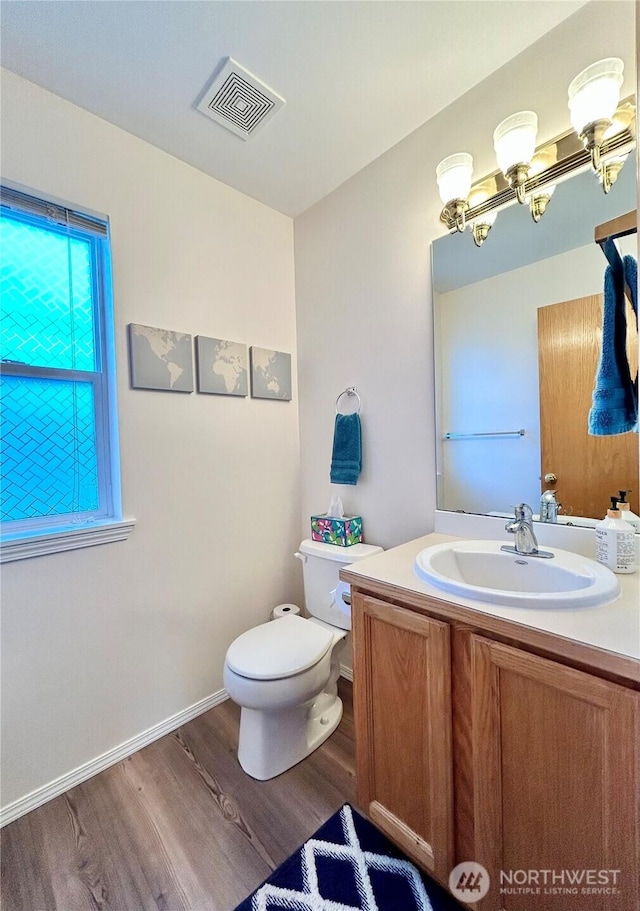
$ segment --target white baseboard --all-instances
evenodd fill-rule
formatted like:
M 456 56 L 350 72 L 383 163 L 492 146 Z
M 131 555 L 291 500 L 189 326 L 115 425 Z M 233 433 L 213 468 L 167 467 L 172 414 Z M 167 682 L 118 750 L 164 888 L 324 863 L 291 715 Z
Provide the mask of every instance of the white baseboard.
M 340 669 L 340 675 L 346 679 L 352 682 L 353 680 L 353 670 L 347 666 L 341 664 Z
M 0 809 L 0 827 L 4 826 L 111 766 L 212 708 L 229 699 L 226 689 L 221 689 L 97 757 Z

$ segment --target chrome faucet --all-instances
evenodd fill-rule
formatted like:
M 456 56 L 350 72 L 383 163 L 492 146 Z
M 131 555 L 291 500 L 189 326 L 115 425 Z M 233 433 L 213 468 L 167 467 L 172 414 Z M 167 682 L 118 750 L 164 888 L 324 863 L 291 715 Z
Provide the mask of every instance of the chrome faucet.
M 515 534 L 515 546 L 503 545 L 500 550 L 526 556 L 552 558 L 553 553 L 539 550 L 537 540 L 533 528 L 532 520 L 533 512 L 532 508 L 526 503 L 522 503 L 515 507 L 515 519 L 504 526 L 507 532 Z
M 555 494 L 556 490 L 547 490 L 541 495 L 540 506 L 540 522 L 557 523 L 558 517 L 558 512 L 562 509 L 562 505 L 557 502 Z

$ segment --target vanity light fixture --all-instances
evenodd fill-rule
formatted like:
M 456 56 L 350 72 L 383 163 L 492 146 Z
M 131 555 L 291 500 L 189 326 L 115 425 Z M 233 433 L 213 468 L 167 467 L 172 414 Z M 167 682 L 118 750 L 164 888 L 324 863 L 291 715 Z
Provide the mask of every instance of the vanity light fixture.
M 612 158 L 605 162 L 601 163 L 598 174 L 598 178 L 606 195 L 615 182 L 625 162 L 628 155 L 623 155 Z
M 469 206 L 468 200 L 473 170 L 473 159 L 470 154 L 462 152 L 451 155 L 441 161 L 436 168 L 436 176 L 441 200 L 444 205 L 443 214 L 447 212 L 447 219 L 451 219 L 458 232 L 464 232 L 466 225 L 465 214 Z
M 606 160 L 601 160 L 598 174 L 598 178 L 606 195 L 615 182 L 628 156 L 628 152 L 622 155 L 610 157 Z M 622 103 L 614 113 L 612 124 L 605 135 L 606 139 L 621 131 L 631 129 L 635 115 L 635 107 L 629 103 Z
M 529 205 L 530 212 L 535 223 L 538 223 L 546 211 L 552 195 L 555 189 L 555 185 L 547 187 L 544 192 L 538 193 L 527 198 Z
M 555 190 L 555 184 L 550 184 L 532 192 L 526 198 L 534 222 L 538 223 L 545 212 Z M 534 154 L 531 164 L 529 175 L 533 177 L 542 173 L 557 162 L 557 145 L 554 143 L 542 149 Z
M 482 246 L 488 235 L 491 228 L 497 217 L 497 211 L 492 211 L 484 214 L 471 222 L 471 227 L 474 244 L 478 247 Z
M 503 120 L 496 128 L 493 135 L 494 145 L 498 166 L 506 178 L 511 188 L 515 191 L 517 201 L 523 205 L 526 200 L 524 186 L 528 178 L 531 162 L 535 152 L 538 127 L 538 118 L 534 111 L 523 111 L 512 115 Z
M 483 213 L 469 222 L 474 243 L 478 248 L 482 245 L 486 239 L 497 217 L 498 212 L 494 210 Z M 473 208 L 488 200 L 496 191 L 496 181 L 492 178 L 481 184 L 475 186 L 469 193 L 469 206 Z
M 633 95 L 619 102 L 623 63 L 617 58 L 607 58 L 588 67 L 572 81 L 569 91 L 572 128 L 536 150 L 537 116 L 532 110 L 519 112 L 503 120 L 494 132 L 494 145 L 499 169 L 471 186 L 473 157 L 465 152 L 446 157 L 437 167 L 437 180 L 443 207 L 440 217 L 450 231 L 464 232 L 469 224 L 475 245 L 480 247 L 488 236 L 498 211 L 515 203 L 527 204 L 534 222 L 538 223 L 549 205 L 556 184 L 588 169 L 594 170 L 606 194 L 613 186 L 630 151 L 636 147 L 636 103 Z M 487 181 L 493 181 L 493 188 L 487 193 Z
M 612 120 L 620 99 L 620 91 L 623 80 L 623 61 L 618 58 L 606 58 L 592 64 L 583 70 L 573 79 L 568 88 L 569 106 L 572 125 L 590 154 L 593 169 L 598 175 L 601 165 L 600 154 L 605 135 L 612 125 Z

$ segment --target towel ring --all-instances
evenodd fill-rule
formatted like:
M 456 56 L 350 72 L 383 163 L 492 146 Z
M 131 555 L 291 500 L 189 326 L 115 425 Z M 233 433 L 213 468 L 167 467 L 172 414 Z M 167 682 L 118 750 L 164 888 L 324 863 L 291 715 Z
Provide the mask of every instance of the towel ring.
M 357 400 L 358 404 L 357 409 L 355 413 L 359 413 L 361 408 L 361 400 L 359 395 L 357 391 L 357 387 L 347 387 L 344 391 L 340 393 L 336 400 L 335 410 L 337 414 L 341 413 L 338 406 L 341 398 L 346 395 L 349 396 L 355 396 Z

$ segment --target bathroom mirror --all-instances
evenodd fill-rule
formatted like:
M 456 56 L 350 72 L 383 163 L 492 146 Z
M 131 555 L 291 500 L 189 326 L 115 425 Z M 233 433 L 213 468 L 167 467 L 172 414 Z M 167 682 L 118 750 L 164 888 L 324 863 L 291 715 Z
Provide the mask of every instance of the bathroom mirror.
M 607 262 L 601 249 L 594 241 L 594 227 L 636 208 L 635 154 L 631 154 L 609 194 L 605 195 L 592 172 L 584 172 L 558 185 L 540 224 L 534 224 L 526 206 L 513 206 L 500 212 L 483 247 L 475 247 L 469 232 L 442 237 L 432 244 L 436 386 L 437 499 L 439 509 L 493 515 L 513 515 L 513 505 L 525 501 L 538 513 L 541 493 L 552 488 L 562 506 L 558 521 L 578 525 L 592 525 L 605 514 L 611 496 L 627 488 L 632 509 L 638 514 L 638 433 L 589 438 L 587 422 L 601 339 L 603 278 Z M 633 234 L 615 241 L 622 253 L 637 256 L 637 235 Z M 635 376 L 637 349 L 634 320 L 629 331 L 629 353 Z M 545 449 L 545 464 L 541 464 L 541 444 Z

